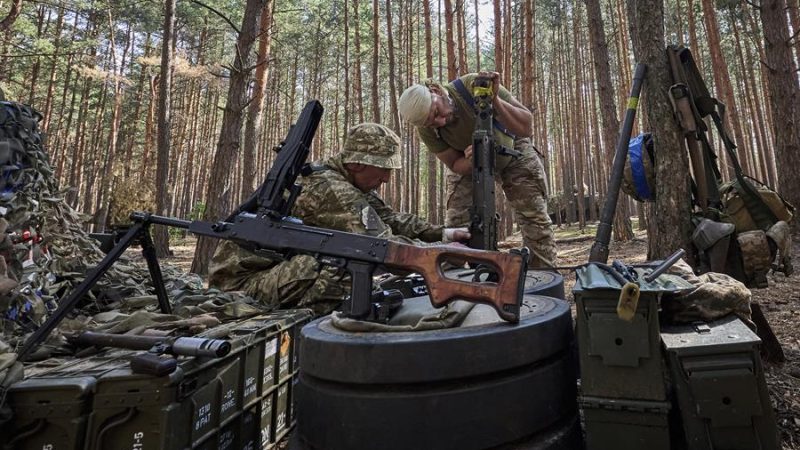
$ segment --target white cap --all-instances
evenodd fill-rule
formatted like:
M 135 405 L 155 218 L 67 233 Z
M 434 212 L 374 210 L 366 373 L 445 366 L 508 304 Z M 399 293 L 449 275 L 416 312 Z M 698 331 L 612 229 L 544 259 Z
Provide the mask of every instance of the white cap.
M 399 98 L 398 105 L 399 112 L 402 118 L 413 125 L 419 127 L 423 127 L 430 113 L 432 101 L 431 93 L 426 86 L 419 84 L 414 84 L 406 89 Z

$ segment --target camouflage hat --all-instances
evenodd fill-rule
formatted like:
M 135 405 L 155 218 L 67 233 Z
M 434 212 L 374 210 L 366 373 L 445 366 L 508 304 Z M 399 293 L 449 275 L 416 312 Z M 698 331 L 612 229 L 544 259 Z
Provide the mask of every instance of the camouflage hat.
M 400 138 L 390 129 L 382 125 L 374 123 L 361 123 L 349 129 L 342 153 L 344 163 L 359 163 L 387 169 L 398 169 L 402 167 L 400 156 Z

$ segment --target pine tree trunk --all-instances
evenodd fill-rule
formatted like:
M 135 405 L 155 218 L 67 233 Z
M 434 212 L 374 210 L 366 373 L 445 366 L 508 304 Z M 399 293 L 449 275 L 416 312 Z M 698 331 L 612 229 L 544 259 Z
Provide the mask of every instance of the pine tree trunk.
M 263 125 L 263 114 L 265 99 L 265 91 L 269 75 L 268 71 L 272 36 L 271 32 L 274 4 L 273 0 L 267 0 L 262 10 L 259 24 L 258 49 L 256 59 L 255 79 L 253 85 L 252 99 L 248 106 L 247 120 L 245 124 L 243 156 L 242 160 L 246 162 L 240 166 L 243 168 L 240 195 L 241 200 L 249 197 L 256 187 L 258 177 L 256 172 L 257 166 L 254 162 L 256 158 L 256 152 Z
M 171 131 L 172 124 L 171 111 L 171 98 L 172 74 L 174 61 L 172 52 L 175 29 L 175 16 L 176 0 L 165 0 L 164 19 L 162 33 L 162 42 L 158 102 L 158 121 L 156 174 L 155 178 L 156 184 L 156 214 L 166 215 L 169 202 L 167 187 L 167 180 L 170 157 Z M 153 237 L 157 257 L 165 257 L 169 255 L 169 237 L 167 228 L 163 226 L 154 226 Z
M 781 162 L 777 167 L 777 172 L 781 193 L 791 204 L 800 205 L 800 179 L 797 175 L 800 171 L 800 112 L 798 108 L 800 93 L 793 70 L 792 54 L 789 45 L 789 32 L 785 13 L 786 5 L 785 0 L 763 0 L 761 4 L 761 22 L 764 35 L 766 63 L 761 66 L 768 79 L 770 102 L 772 108 L 773 128 L 776 152 L 776 160 Z M 796 220 L 791 223 L 794 232 L 800 231 L 800 225 Z
M 453 80 L 458 77 L 457 59 L 455 53 L 455 46 L 453 16 L 452 0 L 444 0 L 445 30 L 445 43 L 446 49 L 447 71 L 448 80 Z
M 712 64 L 715 69 L 713 73 L 717 92 L 716 96 L 726 104 L 726 115 L 727 129 L 733 131 L 735 142 L 738 147 L 737 154 L 743 169 L 747 173 L 754 173 L 753 167 L 748 154 L 749 143 L 743 137 L 737 104 L 730 81 L 730 76 L 727 63 L 722 53 L 718 23 L 713 0 L 701 0 L 703 9 L 703 17 L 706 25 L 707 35 L 711 56 Z
M 359 0 L 353 0 L 353 14 L 355 18 L 354 40 L 355 54 L 355 63 L 353 69 L 353 87 L 356 97 L 356 109 L 358 116 L 358 122 L 360 123 L 364 122 L 363 94 L 362 89 L 362 82 L 361 71 L 362 65 L 361 58 L 360 27 L 361 19 L 359 9 Z
M 647 118 L 660 156 L 657 160 L 655 170 L 656 186 L 654 214 L 649 241 L 648 258 L 655 259 L 666 257 L 679 248 L 689 249 L 691 243 L 689 238 L 691 205 L 688 174 L 688 155 L 684 149 L 682 133 L 672 115 L 672 111 L 667 94 L 671 81 L 667 56 L 665 50 L 663 0 L 627 0 L 635 60 L 648 66 L 640 104 L 644 106 L 642 111 Z
M 600 118 L 602 125 L 602 137 L 606 166 L 610 174 L 616 147 L 616 142 L 620 128 L 611 77 L 610 58 L 599 0 L 585 0 L 587 7 L 589 34 L 593 54 L 594 72 L 597 87 L 600 106 Z M 631 223 L 622 202 L 618 200 L 613 226 L 615 240 L 624 242 L 630 240 L 633 236 Z M 605 195 L 611 195 L 607 191 Z
M 379 82 L 378 78 L 379 64 L 379 50 L 380 44 L 379 21 L 379 5 L 378 0 L 373 0 L 373 43 L 372 66 L 372 84 L 371 88 L 372 112 L 372 120 L 375 124 L 381 122 L 379 103 Z
M 231 68 L 228 95 L 223 115 L 220 135 L 211 169 L 206 199 L 205 220 L 217 220 L 231 211 L 233 206 L 230 196 L 232 166 L 239 156 L 244 110 L 247 104 L 247 86 L 252 68 L 249 57 L 258 32 L 258 20 L 267 0 L 247 0 L 240 33 L 237 39 L 236 52 Z M 204 276 L 208 270 L 208 265 L 217 245 L 216 239 L 202 237 L 198 240 L 191 271 Z

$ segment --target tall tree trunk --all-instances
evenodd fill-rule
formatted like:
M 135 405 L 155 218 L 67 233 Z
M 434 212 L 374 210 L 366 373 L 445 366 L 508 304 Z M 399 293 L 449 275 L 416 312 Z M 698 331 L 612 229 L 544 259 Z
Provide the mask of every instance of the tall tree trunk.
M 386 10 L 388 63 L 390 96 L 390 104 L 391 126 L 394 131 L 399 134 L 401 129 L 397 103 L 397 97 L 395 59 L 393 34 L 392 29 L 392 0 L 386 0 L 385 6 Z M 394 193 L 390 201 L 395 208 L 398 208 L 402 199 L 400 183 L 393 183 Z
M 480 27 L 479 0 L 474 0 L 475 22 L 475 46 L 476 68 L 476 72 L 481 72 L 481 50 Z M 430 18 L 426 17 L 426 23 L 428 24 L 426 27 L 426 33 L 429 32 L 430 28 L 429 22 Z M 427 5 L 429 1 L 425 0 L 426 1 L 422 2 L 426 4 L 426 9 L 428 9 Z
M 738 156 L 743 168 L 746 173 L 754 173 L 748 154 L 749 143 L 744 139 L 739 118 L 738 109 L 731 84 L 727 63 L 722 53 L 718 23 L 713 0 L 701 0 L 703 9 L 703 17 L 705 22 L 709 47 L 711 54 L 712 64 L 714 68 L 713 73 L 718 94 L 726 105 L 726 121 L 729 128 L 733 130 L 735 142 L 738 147 Z
M 204 220 L 216 220 L 233 210 L 230 174 L 233 166 L 239 155 L 244 110 L 247 104 L 247 85 L 251 70 L 250 56 L 259 28 L 259 18 L 267 0 L 247 0 L 236 47 L 236 53 L 231 68 L 228 95 L 223 115 L 220 135 L 211 169 L 206 199 L 207 204 Z M 208 270 L 208 265 L 217 245 L 217 239 L 201 237 L 198 241 L 191 269 L 194 273 L 205 275 Z
M 379 4 L 378 0 L 373 0 L 373 19 L 372 23 L 373 35 L 372 73 L 371 99 L 372 101 L 372 121 L 380 124 L 381 120 L 379 102 L 379 79 L 378 81 L 379 63 L 380 35 L 379 28 Z
M 130 22 L 126 32 L 126 44 L 118 64 L 116 54 L 116 43 L 113 18 L 109 9 L 107 16 L 110 30 L 109 39 L 112 64 L 109 73 L 112 79 L 113 93 L 113 100 L 112 113 L 107 140 L 107 144 L 102 171 L 100 175 L 100 187 L 97 197 L 97 209 L 95 229 L 104 229 L 108 215 L 110 196 L 113 184 L 114 168 L 117 156 L 118 142 L 120 126 L 122 101 L 123 94 L 121 83 L 126 63 L 127 56 L 132 46 L 133 36 Z M 117 66 L 119 71 L 117 74 Z
M 350 93 L 351 85 L 350 87 L 349 42 L 349 10 L 345 2 L 343 23 L 344 21 L 344 48 L 341 55 L 343 59 L 343 67 L 344 83 L 336 93 L 337 97 L 339 95 L 340 91 L 344 93 L 344 124 L 342 132 L 342 141 L 346 140 L 347 131 L 350 126 Z M 337 103 L 337 113 L 338 111 L 338 101 Z
M 609 62 L 610 58 L 599 0 L 585 0 L 587 7 L 589 34 L 593 55 L 594 71 L 600 106 L 600 117 L 602 125 L 601 133 L 605 155 L 606 167 L 611 169 L 615 151 L 617 137 L 620 129 L 620 123 L 617 117 L 617 112 Z M 630 240 L 633 236 L 631 223 L 622 202 L 618 200 L 613 226 L 615 240 L 620 241 Z
M 800 171 L 800 112 L 797 107 L 800 100 L 800 92 L 793 72 L 793 66 L 786 15 L 786 0 L 762 0 L 761 5 L 761 20 L 765 43 L 766 63 L 762 67 L 768 79 L 769 92 L 773 123 L 773 133 L 775 137 L 776 160 L 781 162 L 777 166 L 777 172 L 781 193 L 789 202 L 795 205 L 800 204 L 800 179 L 797 175 Z M 800 231 L 800 224 L 796 220 L 791 223 L 794 232 Z
M 171 116 L 171 98 L 172 74 L 174 61 L 172 52 L 175 29 L 175 16 L 176 0 L 165 0 L 164 20 L 162 34 L 161 68 L 160 73 L 158 103 L 157 163 L 156 168 L 156 213 L 160 215 L 166 215 L 168 205 L 170 204 L 167 184 L 170 156 L 171 132 L 172 121 Z M 169 238 L 167 226 L 155 226 L 153 232 L 155 249 L 157 257 L 165 257 L 169 255 Z
M 359 9 L 359 0 L 353 0 L 353 14 L 355 18 L 354 40 L 355 54 L 355 63 L 353 69 L 353 86 L 356 97 L 356 108 L 358 115 L 358 122 L 360 123 L 364 122 L 363 94 L 362 90 L 361 61 L 360 27 L 361 19 Z
M 54 33 L 52 63 L 50 67 L 50 72 L 47 91 L 43 111 L 42 129 L 46 131 L 49 129 L 50 122 L 52 118 L 53 98 L 55 90 L 56 75 L 58 70 L 59 57 L 59 53 L 61 49 L 61 36 L 63 27 L 65 12 L 64 7 L 59 7 L 59 10 Z
M 273 0 L 267 0 L 261 12 L 259 38 L 255 76 L 252 98 L 248 106 L 248 112 L 244 135 L 243 161 L 247 162 L 241 165 L 243 170 L 240 198 L 246 198 L 255 190 L 257 177 L 256 170 L 257 166 L 255 162 L 257 149 L 263 125 L 263 114 L 265 99 L 265 91 L 269 75 L 268 71 L 272 36 L 273 13 L 274 5 Z
M 636 61 L 647 65 L 647 74 L 643 88 L 642 104 L 660 156 L 656 162 L 655 172 L 656 184 L 654 219 L 649 237 L 648 258 L 655 259 L 666 257 L 678 248 L 688 249 L 691 243 L 689 237 L 691 210 L 688 171 L 688 155 L 684 150 L 682 133 L 673 117 L 667 93 L 671 84 L 664 37 L 663 0 L 627 0 L 630 29 Z
M 583 121 L 584 111 L 583 80 L 581 75 L 583 63 L 580 42 L 580 36 L 581 21 L 579 4 L 576 4 L 573 10 L 573 34 L 575 82 L 574 91 L 575 100 L 573 105 L 575 109 L 573 114 L 575 138 L 573 140 L 576 163 L 577 208 L 579 229 L 583 230 L 586 226 L 585 207 L 585 193 L 584 170 L 586 163 L 584 157 L 585 144 L 584 140 L 587 134 L 587 129 L 586 122 Z
M 458 77 L 457 58 L 455 54 L 455 46 L 453 16 L 452 0 L 444 0 L 445 30 L 445 41 L 447 60 L 447 72 L 448 80 L 453 80 Z
M 502 13 L 501 4 L 502 0 L 493 0 L 494 21 L 495 55 L 495 70 L 503 75 L 506 69 L 503 65 L 504 60 L 504 50 L 502 28 L 503 21 L 502 20 Z

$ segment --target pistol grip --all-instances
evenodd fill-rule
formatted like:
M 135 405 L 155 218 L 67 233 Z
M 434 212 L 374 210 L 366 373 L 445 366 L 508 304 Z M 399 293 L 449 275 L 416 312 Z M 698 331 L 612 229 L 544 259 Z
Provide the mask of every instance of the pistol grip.
M 175 371 L 177 367 L 177 362 L 175 358 L 165 355 L 159 355 L 151 353 L 145 353 L 134 356 L 130 361 L 130 368 L 133 373 L 152 375 L 158 377 L 167 375 Z

